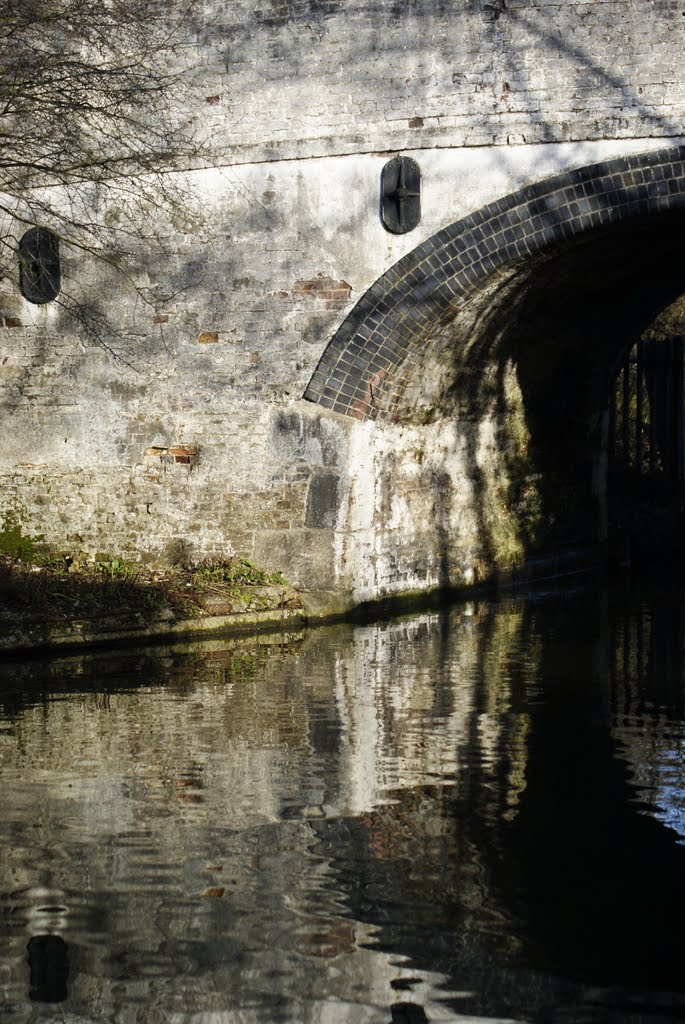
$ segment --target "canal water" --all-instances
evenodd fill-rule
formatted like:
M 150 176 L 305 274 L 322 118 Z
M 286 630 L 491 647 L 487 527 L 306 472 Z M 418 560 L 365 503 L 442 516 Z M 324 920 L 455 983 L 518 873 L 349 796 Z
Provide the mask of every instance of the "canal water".
M 541 594 L 515 601 L 463 604 L 446 611 L 363 626 L 347 625 L 249 642 L 225 641 L 2 663 L 0 670 L 0 1020 L 5 1024 L 41 1022 L 148 1024 L 414 1024 L 443 1021 L 618 1022 L 632 1024 L 685 1020 L 685 756 L 684 683 L 685 597 L 680 592 L 612 591 L 593 586 L 583 591 Z

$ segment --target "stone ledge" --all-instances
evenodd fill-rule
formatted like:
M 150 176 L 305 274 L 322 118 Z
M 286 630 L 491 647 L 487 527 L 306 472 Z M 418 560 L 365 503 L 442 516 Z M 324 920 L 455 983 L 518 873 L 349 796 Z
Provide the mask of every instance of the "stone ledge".
M 0 657 L 5 654 L 58 651 L 65 648 L 119 646 L 144 642 L 163 643 L 177 639 L 202 641 L 217 636 L 241 637 L 263 633 L 288 633 L 308 627 L 344 621 L 363 622 L 439 609 L 455 601 L 499 595 L 519 595 L 536 590 L 541 585 L 591 576 L 598 572 L 603 562 L 602 549 L 596 545 L 526 560 L 522 564 L 494 571 L 486 578 L 475 584 L 443 584 L 422 589 L 401 591 L 365 601 L 355 601 L 350 592 L 322 591 L 298 592 L 300 607 L 285 607 L 174 619 L 165 609 L 152 620 L 143 613 L 106 616 L 88 619 L 25 623 L 5 622 L 0 633 Z
M 307 622 L 305 614 L 301 609 L 271 609 L 264 611 L 250 611 L 224 615 L 210 615 L 187 619 L 142 622 L 139 615 L 133 620 L 120 619 L 118 627 L 114 616 L 103 619 L 92 619 L 5 625 L 0 638 L 0 653 L 46 651 L 67 647 L 114 645 L 153 640 L 162 642 L 171 638 L 208 636 L 224 631 L 235 635 L 262 631 L 291 630 L 301 629 Z

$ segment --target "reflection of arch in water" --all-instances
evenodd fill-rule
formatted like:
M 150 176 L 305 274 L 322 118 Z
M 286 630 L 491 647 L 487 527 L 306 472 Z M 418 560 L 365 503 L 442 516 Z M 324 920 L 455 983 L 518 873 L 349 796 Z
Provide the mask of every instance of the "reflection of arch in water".
M 516 730 L 506 729 L 491 750 L 492 772 L 483 753 L 480 720 L 489 697 L 486 691 L 474 708 L 473 725 L 463 763 L 468 766 L 453 789 L 428 786 L 393 794 L 395 799 L 358 823 L 338 829 L 339 853 L 351 839 L 360 845 L 376 830 L 389 838 L 381 853 L 371 845 L 363 876 L 349 871 L 345 877 L 355 915 L 377 929 L 378 945 L 407 957 L 418 975 L 425 966 L 449 974 L 454 990 L 466 990 L 457 1003 L 460 1013 L 508 1019 L 569 1020 L 643 1019 L 639 1014 L 656 1015 L 662 993 L 678 1020 L 685 1008 L 680 947 L 672 938 L 685 908 L 685 848 L 637 802 L 622 750 L 617 751 L 610 709 L 633 716 L 644 699 L 656 696 L 657 685 L 642 689 L 636 683 L 634 661 L 626 662 L 630 677 L 610 668 L 613 648 L 599 657 L 598 642 L 617 644 L 616 633 L 603 633 L 600 624 L 607 614 L 602 598 L 564 594 L 560 600 L 526 606 L 518 653 L 509 664 L 507 655 L 517 644 L 500 645 L 485 637 L 480 654 L 482 691 L 499 668 L 506 684 L 498 705 L 512 721 L 524 713 L 530 722 L 526 740 L 525 787 L 517 796 L 516 815 L 506 814 L 508 762 L 515 753 Z M 666 601 L 649 609 L 671 633 Z M 532 642 L 536 648 L 535 664 L 521 659 Z M 353 864 L 353 856 L 340 853 L 338 864 Z M 419 908 L 409 927 L 406 906 Z M 663 664 L 659 663 L 659 685 L 664 699 Z
M 682 722 L 685 717 L 685 694 L 682 681 L 682 667 L 685 638 L 685 601 L 682 593 L 669 588 L 667 592 L 653 594 L 648 602 L 613 601 L 609 610 L 609 622 L 612 638 L 608 652 L 608 673 L 612 694 L 612 738 L 625 762 L 631 786 L 636 789 L 637 798 L 645 804 L 645 812 L 671 829 L 680 837 L 680 844 L 685 846 L 685 744 Z

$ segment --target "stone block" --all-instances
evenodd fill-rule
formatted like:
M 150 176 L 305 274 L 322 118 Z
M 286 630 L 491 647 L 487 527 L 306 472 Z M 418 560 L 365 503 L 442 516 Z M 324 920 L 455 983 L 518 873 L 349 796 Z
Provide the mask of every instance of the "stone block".
M 335 538 L 333 529 L 292 529 L 288 531 L 262 531 L 255 535 L 254 560 L 259 566 L 268 570 L 284 572 L 289 582 L 300 589 L 313 591 L 334 588 L 338 585 L 335 560 Z
M 339 474 L 328 472 L 320 472 L 311 478 L 307 495 L 307 502 L 305 518 L 305 526 L 317 529 L 333 529 L 344 517 L 344 509 L 340 506 L 344 492 L 343 482 Z

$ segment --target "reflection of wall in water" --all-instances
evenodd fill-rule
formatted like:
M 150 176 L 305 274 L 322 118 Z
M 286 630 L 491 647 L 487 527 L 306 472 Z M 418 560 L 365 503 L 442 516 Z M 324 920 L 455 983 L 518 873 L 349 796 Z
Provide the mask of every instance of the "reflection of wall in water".
M 485 772 L 494 772 L 502 753 L 502 718 L 511 708 L 511 695 L 507 686 L 507 657 L 514 657 L 523 613 L 500 616 L 491 635 L 483 628 L 487 615 L 479 615 L 476 607 L 468 605 L 451 614 L 452 629 L 445 629 L 439 616 L 383 627 L 368 627 L 355 630 L 353 656 L 341 658 L 336 668 L 337 697 L 346 740 L 343 749 L 348 787 L 348 808 L 353 814 L 368 811 L 387 800 L 391 790 L 447 782 L 459 786 L 460 752 L 476 740 Z M 516 728 L 508 720 L 509 794 L 505 799 L 513 804 L 524 783 L 526 715 L 516 717 Z M 442 631 L 443 643 L 437 647 L 434 637 Z
M 326 998 L 326 974 L 320 963 L 332 961 L 380 999 L 398 968 L 387 958 L 359 950 L 372 939 L 373 929 L 350 918 L 346 883 L 330 884 L 339 868 L 319 847 L 319 822 L 358 819 L 359 831 L 349 839 L 352 855 L 391 865 L 406 857 L 405 836 L 425 837 L 425 853 L 430 859 L 431 843 L 456 841 L 442 811 L 440 792 L 468 797 L 475 790 L 493 820 L 508 813 L 520 792 L 525 767 L 526 717 L 516 709 L 507 660 L 521 645 L 522 613 L 494 617 L 471 606 L 451 614 L 451 628 L 436 614 L 406 623 L 318 631 L 296 650 L 275 648 L 269 653 L 170 659 L 163 682 L 95 692 L 83 691 L 66 699 L 57 694 L 21 708 L 0 736 L 6 828 L 16 828 L 13 844 L 0 869 L 2 891 L 12 894 L 15 913 L 11 957 L 16 971 L 26 971 L 26 927 L 39 907 L 58 903 L 66 909 L 59 923 L 71 943 L 70 928 L 94 935 L 89 945 L 71 949 L 71 996 L 104 1014 L 117 1012 L 116 977 L 129 995 L 132 975 L 146 995 L 184 1013 L 194 1002 L 192 975 L 212 974 L 218 1008 L 227 990 L 256 991 L 274 971 L 289 971 L 288 952 L 318 961 L 310 989 Z M 257 947 L 244 961 L 242 942 L 260 946 L 249 930 L 259 920 L 274 938 L 269 952 Z M 138 936 L 130 948 L 112 948 L 107 935 Z M 183 992 L 164 993 L 168 974 L 183 976 Z M 481 765 L 477 780 L 463 771 L 462 756 Z M 324 1020 L 313 1005 L 301 1009 L 302 1021 Z M 211 885 L 226 889 L 221 901 L 201 897 Z M 197 963 L 207 943 L 215 948 L 216 962 Z M 481 885 L 473 888 L 473 914 L 485 898 Z M 338 1005 L 336 1021 L 363 1018 Z M 419 884 L 434 885 L 427 863 Z M 85 862 L 78 854 L 84 846 L 95 853 Z

